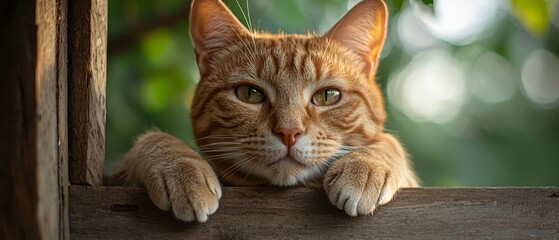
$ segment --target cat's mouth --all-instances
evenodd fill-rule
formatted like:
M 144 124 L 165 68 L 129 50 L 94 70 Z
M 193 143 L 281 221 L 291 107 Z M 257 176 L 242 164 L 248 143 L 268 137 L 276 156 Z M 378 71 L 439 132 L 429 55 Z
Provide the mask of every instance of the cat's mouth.
M 278 166 L 293 166 L 293 165 L 301 167 L 307 167 L 306 165 L 298 161 L 292 157 L 288 155 L 286 155 L 286 156 L 267 164 L 267 167 Z

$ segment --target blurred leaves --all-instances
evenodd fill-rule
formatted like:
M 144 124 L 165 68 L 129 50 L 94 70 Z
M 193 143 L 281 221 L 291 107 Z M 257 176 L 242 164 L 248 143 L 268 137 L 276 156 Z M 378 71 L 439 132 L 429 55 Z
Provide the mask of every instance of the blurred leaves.
M 150 65 L 157 68 L 162 67 L 166 65 L 171 64 L 174 59 L 173 53 L 178 48 L 175 46 L 175 42 L 172 38 L 171 32 L 165 29 L 161 29 L 153 32 L 146 36 L 141 44 L 141 48 L 147 60 Z
M 185 85 L 179 78 L 174 78 L 168 74 L 163 74 L 157 75 L 150 76 L 142 83 L 141 90 L 140 99 L 145 109 L 151 112 L 156 113 L 162 110 L 167 106 L 174 102 L 181 99 L 181 97 L 184 93 L 184 89 Z
M 513 14 L 520 22 L 533 36 L 540 37 L 546 32 L 550 24 L 549 18 L 548 3 L 546 0 L 510 0 L 510 4 Z M 554 3 L 554 0 L 550 1 Z

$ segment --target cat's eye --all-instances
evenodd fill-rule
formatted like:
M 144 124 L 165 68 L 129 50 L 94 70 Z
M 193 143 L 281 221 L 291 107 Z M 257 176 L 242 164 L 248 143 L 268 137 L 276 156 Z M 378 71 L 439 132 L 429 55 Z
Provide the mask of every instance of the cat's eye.
M 264 94 L 254 87 L 245 85 L 236 88 L 236 90 L 235 90 L 237 98 L 246 103 L 254 104 L 263 103 L 265 99 Z
M 328 106 L 332 105 L 336 103 L 340 100 L 341 96 L 341 94 L 340 90 L 336 89 L 326 89 L 319 91 L 313 95 L 312 99 L 312 103 L 318 106 Z

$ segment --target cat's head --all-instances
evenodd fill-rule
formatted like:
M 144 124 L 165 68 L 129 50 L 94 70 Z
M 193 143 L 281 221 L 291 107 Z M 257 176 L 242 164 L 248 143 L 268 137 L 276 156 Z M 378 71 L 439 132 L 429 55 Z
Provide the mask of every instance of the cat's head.
M 269 184 L 285 186 L 299 184 L 321 177 L 332 161 L 350 151 L 372 144 L 377 134 L 383 130 L 385 115 L 381 93 L 374 79 L 385 36 L 387 17 L 386 5 L 380 0 L 365 0 L 359 3 L 324 35 L 275 35 L 248 31 L 220 0 L 196 0 L 192 3 L 190 29 L 201 77 L 195 95 L 191 114 L 196 141 L 200 149 L 214 164 L 220 176 L 225 183 L 236 185 Z

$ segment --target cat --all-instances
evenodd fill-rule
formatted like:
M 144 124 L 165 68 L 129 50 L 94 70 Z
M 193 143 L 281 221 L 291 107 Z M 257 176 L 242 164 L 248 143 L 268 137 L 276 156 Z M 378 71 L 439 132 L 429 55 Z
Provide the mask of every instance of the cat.
M 302 186 L 323 187 L 331 203 L 351 216 L 372 214 L 377 207 L 390 201 L 400 187 L 418 187 L 418 181 L 403 147 L 397 139 L 384 131 L 385 114 L 382 94 L 374 79 L 387 29 L 387 8 L 382 0 L 363 0 L 356 5 L 324 35 L 300 35 L 257 33 L 246 29 L 220 0 L 194 0 L 191 7 L 190 30 L 201 78 L 196 90 L 191 113 L 194 132 L 199 149 L 199 153 L 174 136 L 158 131 L 150 131 L 140 136 L 116 169 L 112 179 L 121 184 L 145 186 L 153 203 L 162 210 L 170 210 L 178 220 L 205 222 L 217 209 L 222 194 L 220 184 L 235 186 Z

